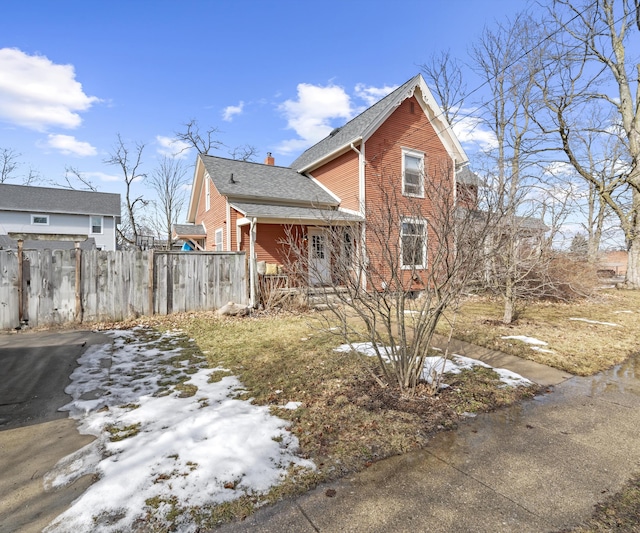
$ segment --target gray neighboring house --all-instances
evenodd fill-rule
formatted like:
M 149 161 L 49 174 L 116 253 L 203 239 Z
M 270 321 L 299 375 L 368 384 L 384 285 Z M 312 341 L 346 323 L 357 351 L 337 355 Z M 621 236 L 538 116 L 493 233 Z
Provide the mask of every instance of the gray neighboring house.
M 83 249 L 91 248 L 94 242 L 96 248 L 104 250 L 116 250 L 116 226 L 120 223 L 121 209 L 120 194 L 6 184 L 0 184 L 0 245 L 5 248 L 12 248 L 17 239 L 25 240 L 25 248 L 68 248 L 73 246 L 73 241 L 80 241 Z

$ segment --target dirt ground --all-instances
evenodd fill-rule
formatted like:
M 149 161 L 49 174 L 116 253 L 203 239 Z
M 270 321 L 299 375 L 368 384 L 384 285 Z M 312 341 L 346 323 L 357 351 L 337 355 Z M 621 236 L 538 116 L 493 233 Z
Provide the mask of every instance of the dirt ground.
M 91 442 L 93 437 L 78 434 L 75 422 L 57 410 L 71 400 L 64 390 L 78 358 L 91 345 L 111 342 L 106 336 L 86 331 L 67 332 L 19 333 L 0 335 L 0 366 L 3 376 L 0 385 L 0 494 L 0 533 L 19 532 L 39 532 L 70 505 L 92 482 L 91 476 L 85 476 L 69 486 L 50 492 L 44 492 L 43 476 L 62 458 Z

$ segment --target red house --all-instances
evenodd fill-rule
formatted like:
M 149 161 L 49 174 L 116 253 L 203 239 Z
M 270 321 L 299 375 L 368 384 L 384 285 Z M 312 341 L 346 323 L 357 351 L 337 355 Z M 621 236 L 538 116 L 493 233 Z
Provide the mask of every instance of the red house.
M 375 244 L 367 241 L 367 226 L 392 191 L 396 200 L 397 232 L 391 237 L 402 243 L 412 241 L 411 253 L 402 250 L 398 265 L 413 272 L 428 268 L 428 220 L 432 203 L 424 185 L 436 185 L 442 190 L 450 191 L 451 207 L 456 203 L 456 196 L 466 202 L 474 199 L 474 176 L 467 168 L 468 159 L 421 75 L 417 75 L 303 153 L 288 167 L 276 166 L 270 153 L 263 164 L 233 160 L 207 155 L 198 156 L 186 224 L 175 226 L 175 236 L 191 242 L 194 248 L 223 251 L 247 251 L 253 287 L 258 262 L 286 265 L 289 251 L 285 243 L 292 233 L 298 235 L 307 243 L 309 258 L 309 285 L 322 285 L 329 282 L 334 259 L 325 251 L 329 236 L 339 233 L 345 241 L 344 251 L 368 250 L 367 264 L 375 267 L 378 260 Z M 417 205 L 425 219 L 412 216 Z

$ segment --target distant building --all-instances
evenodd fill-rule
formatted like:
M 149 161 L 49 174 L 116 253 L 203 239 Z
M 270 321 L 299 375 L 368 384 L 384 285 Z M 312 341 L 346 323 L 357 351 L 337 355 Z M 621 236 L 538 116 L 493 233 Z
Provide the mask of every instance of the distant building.
M 120 223 L 121 209 L 121 202 L 119 194 L 6 184 L 0 184 L 0 246 L 7 248 L 14 247 L 18 240 L 23 240 L 26 248 L 73 248 L 75 240 L 82 243 L 81 248 L 93 247 L 106 250 L 116 250 L 116 226 Z
M 598 272 L 602 274 L 608 274 L 622 277 L 626 276 L 628 260 L 628 252 L 624 250 L 616 250 L 612 251 L 608 251 L 603 254 L 598 264 Z

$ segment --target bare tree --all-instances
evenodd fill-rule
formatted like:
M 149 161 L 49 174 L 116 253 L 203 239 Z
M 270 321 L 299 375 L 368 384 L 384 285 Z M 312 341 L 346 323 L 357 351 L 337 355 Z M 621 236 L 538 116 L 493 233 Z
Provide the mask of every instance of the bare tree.
M 53 182 L 55 186 L 76 190 L 83 190 L 95 192 L 99 192 L 94 183 L 81 171 L 76 167 L 75 167 L 69 165 L 65 167 L 64 183 Z
M 29 167 L 26 173 L 22 175 L 18 173 L 18 169 L 22 166 L 19 160 L 21 154 L 10 148 L 0 148 L 0 183 L 4 183 L 13 180 L 20 179 L 22 185 L 31 185 L 40 179 L 40 175 L 39 172 L 31 167 Z
M 18 161 L 20 154 L 14 150 L 9 148 L 0 148 L 0 183 L 4 183 L 14 178 L 14 174 L 19 165 Z
M 425 376 L 425 362 L 436 327 L 447 311 L 454 309 L 482 259 L 484 239 L 490 226 L 490 217 L 454 205 L 452 169 L 445 166 L 424 177 L 425 199 L 409 198 L 398 193 L 398 188 L 388 185 L 401 182 L 397 176 L 384 176 L 376 193 L 377 201 L 368 210 L 365 228 L 361 223 L 346 224 L 328 218 L 321 239 L 314 233 L 311 240 L 302 227 L 290 227 L 287 235 L 286 248 L 291 253 L 286 269 L 302 283 L 323 277 L 322 267 L 316 259 L 319 255 L 329 258 L 331 273 L 328 287 L 315 289 L 326 296 L 331 314 L 327 314 L 328 325 L 340 331 L 340 337 L 354 349 L 357 342 L 367 342 L 380 364 L 379 384 L 397 387 L 404 394 L 412 394 L 417 384 L 430 376 Z M 336 298 L 340 304 L 331 303 L 330 298 Z M 367 234 L 365 239 L 360 238 L 363 231 Z M 437 378 L 432 391 L 437 390 Z
M 486 283 L 503 297 L 504 305 L 503 323 L 511 323 L 516 316 L 518 302 L 523 300 L 526 294 L 531 294 L 531 281 L 533 272 L 541 268 L 544 263 L 540 250 L 543 240 L 533 244 L 534 233 L 531 227 L 535 220 L 541 223 L 537 234 L 544 233 L 540 218 L 545 215 L 547 205 L 557 205 L 546 201 L 544 193 L 546 188 L 537 169 L 538 155 L 538 131 L 533 117 L 540 105 L 535 83 L 541 71 L 541 46 L 533 46 L 540 42 L 539 26 L 529 15 L 519 13 L 513 21 L 498 25 L 495 29 L 485 29 L 481 38 L 471 51 L 475 69 L 489 88 L 489 97 L 481 103 L 483 124 L 495 137 L 495 145 L 486 152 L 485 178 L 495 199 L 491 203 L 500 215 L 501 224 L 497 226 L 492 241 L 491 257 L 486 272 Z
M 226 145 L 222 142 L 214 137 L 221 132 L 217 127 L 210 127 L 204 131 L 201 131 L 199 123 L 196 119 L 192 119 L 184 125 L 184 130 L 175 132 L 176 140 L 184 143 L 188 146 L 178 153 L 178 154 L 185 150 L 193 148 L 200 154 L 207 155 L 213 150 L 217 150 Z M 258 153 L 258 149 L 254 146 L 249 144 L 244 144 L 231 149 L 228 152 L 232 159 L 244 161 L 254 161 Z
M 466 85 L 464 81 L 461 64 L 457 59 L 452 57 L 449 50 L 431 56 L 428 62 L 421 65 L 421 69 L 428 85 L 434 93 L 437 99 L 441 109 L 448 124 L 453 125 L 457 122 L 458 116 L 465 99 L 466 91 Z
M 213 150 L 219 149 L 224 144 L 214 136 L 220 132 L 216 127 L 210 127 L 205 131 L 201 132 L 197 119 L 192 119 L 183 125 L 185 129 L 181 131 L 176 131 L 175 134 L 177 140 L 187 144 L 189 148 L 195 148 L 199 154 L 207 155 Z
M 125 217 L 117 232 L 122 242 L 136 246 L 139 240 L 140 232 L 140 210 L 148 205 L 148 200 L 141 195 L 135 196 L 132 190 L 132 183 L 145 179 L 147 175 L 139 171 L 142 161 L 142 155 L 145 144 L 136 142 L 132 148 L 124 142 L 119 133 L 116 142 L 108 158 L 104 162 L 108 164 L 117 166 L 121 168 L 125 185 Z
M 246 144 L 233 148 L 229 153 L 234 160 L 249 161 L 254 161 L 258 153 L 258 149 L 252 145 Z
M 637 26 L 638 4 L 630 0 L 554 0 L 551 13 L 557 24 L 555 46 L 549 63 L 558 66 L 547 73 L 545 86 L 547 102 L 554 118 L 562 149 L 582 179 L 590 183 L 602 202 L 608 206 L 617 217 L 624 234 L 629 255 L 626 283 L 628 288 L 640 289 L 640 103 L 639 80 L 640 64 L 629 52 L 638 50 L 640 46 L 640 30 Z M 603 136 L 617 135 L 624 152 L 616 159 L 616 169 L 605 174 L 591 171 L 588 161 L 581 157 L 576 147 L 580 134 L 571 118 L 580 114 L 597 115 L 607 108 L 612 117 L 610 124 L 598 132 Z
M 189 183 L 186 177 L 186 169 L 178 158 L 170 158 L 165 156 L 151 174 L 148 182 L 156 193 L 157 199 L 155 203 L 156 209 L 156 224 L 159 229 L 158 233 L 166 238 L 167 248 L 171 250 L 172 238 L 172 226 L 176 223 L 184 205 L 186 196 L 184 187 Z

